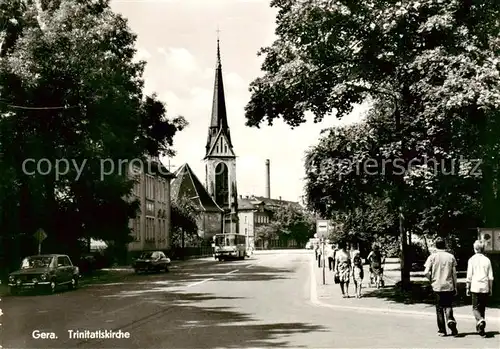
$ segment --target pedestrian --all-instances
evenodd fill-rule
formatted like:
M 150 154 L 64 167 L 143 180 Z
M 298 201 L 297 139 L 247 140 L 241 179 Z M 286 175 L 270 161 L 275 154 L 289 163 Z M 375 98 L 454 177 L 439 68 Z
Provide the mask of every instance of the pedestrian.
M 332 244 L 328 244 L 327 247 L 327 253 L 326 255 L 328 259 L 328 262 L 329 270 L 333 272 L 334 268 L 334 260 L 335 250 L 333 245 Z
M 447 336 L 446 324 L 454 337 L 458 334 L 456 321 L 453 314 L 453 299 L 457 294 L 457 278 L 456 267 L 457 263 L 455 257 L 450 253 L 445 251 L 446 246 L 445 241 L 441 238 L 437 238 L 435 242 L 436 251 L 429 256 L 425 264 L 425 269 L 424 273 L 428 278 L 431 284 L 436 297 L 436 310 L 438 330 L 438 336 Z M 447 320 L 445 323 L 445 315 Z
M 355 293 L 357 298 L 361 298 L 362 281 L 364 277 L 363 263 L 362 259 L 360 255 L 360 251 L 356 250 L 353 254 L 352 265 L 353 279 L 355 287 L 356 292 Z
M 347 245 L 345 242 L 341 242 L 338 247 L 340 248 L 336 251 L 335 262 L 335 277 L 338 278 L 343 298 L 349 298 L 349 287 L 351 264 L 351 259 L 347 250 Z
M 467 286 L 466 290 L 467 296 L 472 295 L 472 306 L 473 314 L 476 320 L 476 331 L 483 337 L 485 337 L 485 329 L 486 325 L 485 316 L 485 310 L 488 299 L 488 297 L 492 295 L 493 277 L 492 265 L 490 259 L 484 255 L 484 243 L 478 240 L 473 245 L 475 254 L 468 260 L 467 275 Z
M 375 282 L 377 289 L 382 285 L 382 266 L 384 257 L 383 256 L 378 245 L 379 244 L 372 244 L 372 251 L 368 254 L 367 260 L 369 264 L 370 276 L 370 283 L 372 286 Z

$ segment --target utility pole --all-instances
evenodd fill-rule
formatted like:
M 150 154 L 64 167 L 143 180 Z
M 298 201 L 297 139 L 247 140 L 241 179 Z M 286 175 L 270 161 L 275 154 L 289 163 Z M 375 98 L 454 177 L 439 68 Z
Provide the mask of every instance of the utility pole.
M 326 285 L 325 268 L 325 238 L 323 238 L 322 245 L 322 261 L 323 267 L 322 265 L 323 277 L 323 285 Z

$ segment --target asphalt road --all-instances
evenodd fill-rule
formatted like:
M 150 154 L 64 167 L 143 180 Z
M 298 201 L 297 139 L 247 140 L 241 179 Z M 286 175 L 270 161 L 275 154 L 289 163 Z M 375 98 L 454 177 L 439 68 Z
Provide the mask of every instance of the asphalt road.
M 386 348 L 390 347 L 407 348 L 413 347 L 438 348 L 498 348 L 499 338 L 482 339 L 473 335 L 462 338 L 440 338 L 436 337 L 435 320 L 393 315 L 362 313 L 350 310 L 334 310 L 311 303 L 311 251 L 291 251 L 286 253 L 257 255 L 244 261 L 220 262 L 205 260 L 186 263 L 168 273 L 147 275 L 130 275 L 122 283 L 90 286 L 53 295 L 4 297 L 1 304 L 3 314 L 0 340 L 4 348 L 251 348 L 262 347 L 281 348 Z M 68 330 L 120 330 L 130 333 L 130 338 L 120 339 L 86 340 L 69 338 Z M 58 339 L 35 339 L 32 334 L 36 329 L 44 333 L 53 333 Z

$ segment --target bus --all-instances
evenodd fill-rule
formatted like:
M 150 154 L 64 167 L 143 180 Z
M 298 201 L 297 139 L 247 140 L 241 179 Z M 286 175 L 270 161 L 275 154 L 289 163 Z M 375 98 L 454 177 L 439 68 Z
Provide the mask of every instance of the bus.
M 239 259 L 243 260 L 247 254 L 246 237 L 245 235 L 233 234 L 217 234 L 213 237 L 214 243 L 213 242 L 214 250 L 214 256 L 216 260 Z

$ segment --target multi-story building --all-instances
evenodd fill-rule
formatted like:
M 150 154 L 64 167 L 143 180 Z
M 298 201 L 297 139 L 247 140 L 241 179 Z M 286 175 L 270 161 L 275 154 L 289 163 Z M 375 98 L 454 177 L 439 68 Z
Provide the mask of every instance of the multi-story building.
M 281 206 L 291 205 L 301 207 L 299 203 L 290 201 L 282 200 L 281 197 L 278 199 L 273 199 L 257 196 L 248 196 L 244 197 L 240 196 L 238 203 L 239 228 L 240 234 L 243 234 L 247 236 L 248 246 L 254 248 L 257 239 L 256 232 L 259 226 L 262 226 L 273 222 L 273 212 Z
M 158 158 L 150 159 L 147 166 L 136 167 L 132 169 L 130 175 L 137 180 L 132 191 L 132 198 L 140 201 L 140 210 L 136 218 L 130 220 L 129 225 L 132 231 L 133 241 L 128 244 L 128 251 L 166 250 L 170 248 L 171 235 L 170 230 L 171 200 L 170 202 L 170 182 L 174 175 L 169 172 L 162 164 Z

